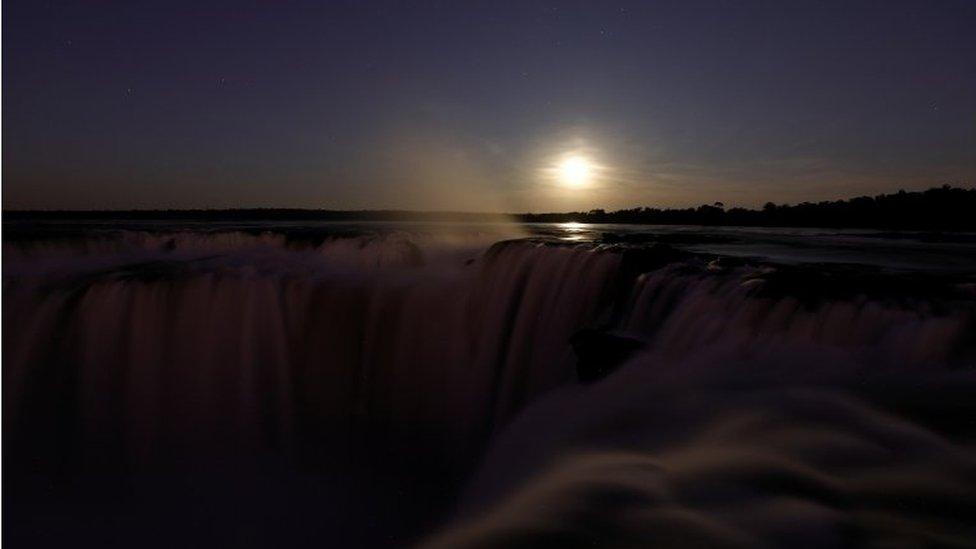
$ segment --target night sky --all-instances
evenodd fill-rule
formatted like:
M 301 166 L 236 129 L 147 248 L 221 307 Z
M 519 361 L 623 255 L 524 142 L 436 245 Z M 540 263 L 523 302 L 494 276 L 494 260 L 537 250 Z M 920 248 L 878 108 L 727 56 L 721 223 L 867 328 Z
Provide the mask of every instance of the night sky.
M 947 184 L 976 183 L 976 1 L 870 2 L 332 2 L 53 2 L 20 0 L 3 3 L 3 208 L 132 208 L 221 207 L 390 208 L 513 211 L 696 205 L 718 201 L 738 205 L 829 199 Z M 592 179 L 580 188 L 568 188 L 552 178 L 552 165 L 571 153 L 592 162 Z

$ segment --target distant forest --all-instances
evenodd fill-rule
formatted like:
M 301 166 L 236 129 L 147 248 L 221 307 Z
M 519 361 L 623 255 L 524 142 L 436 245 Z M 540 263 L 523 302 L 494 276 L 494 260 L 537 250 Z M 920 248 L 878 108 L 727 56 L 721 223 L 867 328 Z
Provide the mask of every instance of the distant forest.
M 966 189 L 946 185 L 918 192 L 901 192 L 814 203 L 806 202 L 794 205 L 768 203 L 761 209 L 727 208 L 720 202 L 682 209 L 665 209 L 646 207 L 608 211 L 597 209 L 584 212 L 504 214 L 452 212 L 419 212 L 396 210 L 370 210 L 256 209 L 192 210 L 4 211 L 4 220 L 142 220 L 247 221 L 304 220 L 337 221 L 491 222 L 515 219 L 524 222 L 569 222 L 602 223 L 804 227 L 859 228 L 948 231 L 976 231 L 976 188 Z
M 665 209 L 642 207 L 614 211 L 594 210 L 586 212 L 537 214 L 524 214 L 519 217 L 526 222 L 560 222 L 575 221 L 589 223 L 666 224 L 745 226 L 768 226 L 939 230 L 976 230 L 976 188 L 966 189 L 946 185 L 919 192 L 900 191 L 892 194 L 883 194 L 873 197 L 865 196 L 844 200 L 800 203 L 796 205 L 767 203 L 759 210 L 738 207 L 726 209 L 721 202 L 684 209 Z

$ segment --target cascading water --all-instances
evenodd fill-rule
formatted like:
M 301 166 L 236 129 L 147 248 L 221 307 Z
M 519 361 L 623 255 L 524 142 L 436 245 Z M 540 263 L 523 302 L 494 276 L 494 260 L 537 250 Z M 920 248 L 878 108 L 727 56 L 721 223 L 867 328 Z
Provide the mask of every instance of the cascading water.
M 806 397 L 768 397 L 779 387 L 828 387 L 858 396 L 857 413 L 837 414 L 837 421 L 869 422 L 870 406 L 931 417 L 938 408 L 931 398 L 900 400 L 911 381 L 930 385 L 954 374 L 957 389 L 968 386 L 974 355 L 973 285 L 945 278 L 922 291 L 884 293 L 896 275 L 835 272 L 829 276 L 744 261 L 721 264 L 667 247 L 571 246 L 484 236 L 382 234 L 296 239 L 280 233 L 182 231 L 175 233 L 118 231 L 99 236 L 14 239 L 4 243 L 4 433 L 7 463 L 24 516 L 54 493 L 72 494 L 107 483 L 125 486 L 115 503 L 157 498 L 161 479 L 255 478 L 283 472 L 318 487 L 297 499 L 320 506 L 331 537 L 347 544 L 401 545 L 440 519 L 489 447 L 494 447 L 461 505 L 461 519 L 473 520 L 493 507 L 491 522 L 444 534 L 447 545 L 504 541 L 509 534 L 543 528 L 518 501 L 546 504 L 594 471 L 596 484 L 644 470 L 642 463 L 683 463 L 676 452 L 708 454 L 709 443 L 725 449 L 735 437 L 707 438 L 719 415 L 748 418 L 815 407 Z M 644 349 L 608 379 L 585 389 L 578 386 L 572 339 L 583 330 L 613 334 L 637 342 Z M 554 456 L 581 448 L 599 450 L 565 466 L 552 490 L 531 488 Z M 264 487 L 253 520 L 266 523 L 282 492 Z M 962 457 L 945 473 L 970 488 L 965 452 L 946 441 Z M 278 526 L 307 531 L 306 508 Z M 727 396 L 742 386 L 765 395 L 745 403 Z M 763 434 L 740 441 L 753 449 L 779 438 Z M 249 542 L 261 545 L 282 535 L 262 529 Z M 514 503 L 505 500 L 527 482 L 533 493 Z M 681 426 L 699 437 L 690 441 L 668 434 Z M 646 541 L 646 531 L 619 528 Z M 552 521 L 568 519 L 554 506 Z M 694 407 L 674 395 L 700 399 Z M 159 500 L 184 501 L 184 492 Z M 66 526 L 61 514 L 49 524 Z M 38 533 L 24 526 L 25 540 Z M 950 429 L 949 420 L 930 428 Z M 670 414 L 676 425 L 661 425 Z

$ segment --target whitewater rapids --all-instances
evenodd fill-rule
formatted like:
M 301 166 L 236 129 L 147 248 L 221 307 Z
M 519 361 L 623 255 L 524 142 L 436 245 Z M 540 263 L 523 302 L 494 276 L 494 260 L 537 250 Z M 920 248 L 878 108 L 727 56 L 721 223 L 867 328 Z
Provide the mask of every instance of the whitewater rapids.
M 169 543 L 186 533 L 204 541 L 258 546 L 320 539 L 327 545 L 463 547 L 560 546 L 869 546 L 886 544 L 972 546 L 976 537 L 976 425 L 976 283 L 965 276 L 920 276 L 849 267 L 791 266 L 697 255 L 661 245 L 565 244 L 490 235 L 347 234 L 299 240 L 286 232 L 120 231 L 81 238 L 48 235 L 4 241 L 3 288 L 5 499 L 16 506 L 13 539 L 43 544 L 45 540 Z M 583 385 L 573 342 L 582 333 L 611 334 L 640 348 L 606 367 L 607 377 Z M 129 525 L 89 521 L 100 515 L 135 517 Z M 148 540 L 143 532 L 165 524 L 170 531 Z M 226 509 L 248 500 L 246 513 Z

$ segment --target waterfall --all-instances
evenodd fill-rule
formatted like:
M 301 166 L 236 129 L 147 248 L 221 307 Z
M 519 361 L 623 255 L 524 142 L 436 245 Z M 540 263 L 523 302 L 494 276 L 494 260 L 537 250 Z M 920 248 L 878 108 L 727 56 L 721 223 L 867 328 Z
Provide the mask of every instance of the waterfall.
M 476 449 L 532 397 L 572 380 L 574 359 L 568 340 L 578 330 L 592 324 L 605 306 L 619 257 L 607 251 L 508 242 L 495 245 L 468 262 L 434 257 L 431 263 L 416 245 L 402 238 L 336 239 L 311 248 L 289 249 L 279 237 L 232 235 L 149 237 L 123 235 L 122 241 L 66 250 L 42 246 L 7 254 L 22 262 L 5 281 L 5 325 L 8 425 L 29 439 L 36 435 L 41 417 L 66 440 L 38 437 L 51 453 L 82 466 L 139 466 L 167 460 L 183 463 L 204 448 L 238 450 L 272 449 L 292 455 L 310 440 L 343 440 L 365 430 L 406 444 L 435 426 L 446 448 Z M 170 455 L 177 448 L 187 455 Z
M 437 510 L 404 512 L 403 521 L 428 524 L 447 508 L 475 469 L 482 471 L 464 497 L 471 515 L 495 507 L 494 523 L 450 535 L 455 544 L 521 521 L 503 518 L 527 500 L 544 506 L 593 472 L 604 483 L 617 474 L 680 463 L 663 449 L 670 429 L 645 414 L 670 414 L 691 433 L 720 427 L 712 413 L 732 418 L 802 410 L 813 396 L 762 397 L 748 405 L 715 392 L 714 387 L 771 391 L 776 387 L 827 386 L 859 395 L 849 419 L 867 426 L 874 403 L 898 404 L 909 376 L 917 383 L 972 367 L 974 357 L 974 290 L 967 282 L 840 269 L 788 267 L 743 261 L 721 263 L 663 246 L 560 244 L 524 239 L 395 233 L 306 238 L 256 231 L 112 232 L 4 241 L 4 429 L 8 468 L 28 479 L 39 478 L 72 485 L 73 479 L 108 476 L 125 479 L 228 467 L 260 468 L 270 458 L 287 470 L 313 472 L 401 469 L 401 480 L 423 474 L 438 485 L 414 489 L 440 494 Z M 584 389 L 578 383 L 573 338 L 585 330 L 633 340 L 638 352 L 606 380 Z M 574 448 L 573 440 L 600 450 L 561 464 L 551 485 L 544 460 Z M 683 441 L 689 455 L 707 455 L 707 443 Z M 937 404 L 926 400 L 912 410 L 938 416 Z M 780 439 L 756 435 L 747 451 Z M 653 407 L 628 419 L 621 406 Z M 680 394 L 701 399 L 695 409 L 674 399 Z M 516 503 L 503 503 L 524 484 L 531 487 Z M 825 396 L 824 411 L 844 406 Z M 658 493 L 642 484 L 640 498 Z M 647 440 L 648 425 L 660 430 Z

